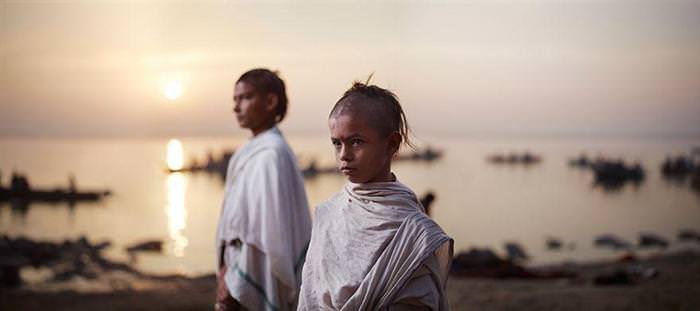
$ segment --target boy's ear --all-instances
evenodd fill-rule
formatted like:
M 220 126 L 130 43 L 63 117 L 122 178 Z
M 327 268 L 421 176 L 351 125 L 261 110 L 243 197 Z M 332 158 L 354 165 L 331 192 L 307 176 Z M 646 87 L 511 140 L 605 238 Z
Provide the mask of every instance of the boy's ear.
M 402 139 L 401 135 L 397 132 L 393 132 L 389 137 L 389 145 L 388 143 L 389 152 L 392 156 L 396 155 L 398 152 Z
M 270 94 L 267 94 L 267 103 L 266 107 L 268 111 L 273 112 L 277 110 L 279 99 L 277 95 L 272 93 L 268 93 Z

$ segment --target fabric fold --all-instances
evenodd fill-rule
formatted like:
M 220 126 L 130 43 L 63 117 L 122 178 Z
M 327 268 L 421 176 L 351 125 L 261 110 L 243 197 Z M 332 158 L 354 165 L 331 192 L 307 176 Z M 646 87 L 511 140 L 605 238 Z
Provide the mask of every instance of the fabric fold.
M 292 310 L 297 299 L 301 276 L 299 269 L 309 243 L 311 224 L 307 200 L 303 185 L 303 180 L 294 155 L 278 128 L 274 127 L 254 137 L 234 154 L 229 162 L 226 179 L 226 189 L 216 236 L 217 250 L 226 249 L 216 257 L 224 260 L 217 265 L 227 264 L 229 268 L 224 278 L 232 296 L 249 310 Z M 241 243 L 231 243 L 237 240 Z

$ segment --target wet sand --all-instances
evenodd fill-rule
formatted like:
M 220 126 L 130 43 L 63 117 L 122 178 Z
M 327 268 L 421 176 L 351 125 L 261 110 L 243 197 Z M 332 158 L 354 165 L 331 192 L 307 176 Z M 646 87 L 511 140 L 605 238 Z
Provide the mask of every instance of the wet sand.
M 568 264 L 548 267 L 566 269 L 579 275 L 573 279 L 543 280 L 523 280 L 463 279 L 451 277 L 448 282 L 448 295 L 452 310 L 700 310 L 700 253 L 688 251 L 654 257 L 630 263 L 609 263 Z M 194 278 L 177 277 L 153 279 L 145 279 L 117 273 L 111 273 L 96 280 L 75 280 L 68 284 L 35 285 L 13 290 L 3 289 L 0 295 L 0 310 L 212 310 L 215 286 L 215 277 L 211 275 Z M 621 268 L 629 268 L 633 266 L 658 271 L 657 277 L 637 279 L 633 285 L 596 286 L 592 283 L 595 276 Z M 77 287 L 84 292 L 74 291 Z

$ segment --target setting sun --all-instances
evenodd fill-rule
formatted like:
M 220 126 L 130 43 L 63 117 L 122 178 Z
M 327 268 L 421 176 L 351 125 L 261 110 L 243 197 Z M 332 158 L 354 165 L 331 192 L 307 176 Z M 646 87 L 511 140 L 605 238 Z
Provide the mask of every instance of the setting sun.
M 170 100 L 174 100 L 178 98 L 182 95 L 182 89 L 181 82 L 176 80 L 174 80 L 166 83 L 166 84 L 163 91 L 166 98 Z

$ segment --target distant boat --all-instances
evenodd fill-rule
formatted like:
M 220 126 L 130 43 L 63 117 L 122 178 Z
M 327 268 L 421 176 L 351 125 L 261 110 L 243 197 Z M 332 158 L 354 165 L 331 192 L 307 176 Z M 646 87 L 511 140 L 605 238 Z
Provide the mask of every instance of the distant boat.
M 543 159 L 538 155 L 536 155 L 529 152 L 525 152 L 521 154 L 513 153 L 507 155 L 499 154 L 492 155 L 487 158 L 488 161 L 494 164 L 515 164 L 530 165 L 540 163 Z
M 47 190 L 32 189 L 26 177 L 19 174 L 13 173 L 10 187 L 4 187 L 0 184 L 0 202 L 15 201 L 32 202 L 36 201 L 41 202 L 66 202 L 89 201 L 97 201 L 111 194 L 110 190 L 98 191 L 77 191 L 74 178 L 71 174 L 69 178 L 69 187 L 65 189 L 58 188 Z
M 556 238 L 552 237 L 549 237 L 546 239 L 546 243 L 547 249 L 552 250 L 559 250 L 561 249 L 563 245 L 562 241 Z
M 302 174 L 304 178 L 311 178 L 315 177 L 319 175 L 328 174 L 338 174 L 339 172 L 338 168 L 334 166 L 330 167 L 318 167 L 315 160 L 312 160 L 307 167 L 303 168 L 302 170 Z
M 594 240 L 594 245 L 600 247 L 608 247 L 617 250 L 630 249 L 632 245 L 628 242 L 616 236 L 609 234 L 605 234 L 598 237 Z
M 187 166 L 177 169 L 166 168 L 166 171 L 170 173 L 179 172 L 202 172 L 219 175 L 224 180 L 227 172 L 228 166 L 229 161 L 235 152 L 231 150 L 224 150 L 219 157 L 214 157 L 211 152 L 208 153 L 207 159 L 203 164 L 199 164 L 196 160 L 192 160 L 190 164 Z
M 605 186 L 610 186 L 621 185 L 629 181 L 635 183 L 640 183 L 645 177 L 645 172 L 641 165 L 637 163 L 630 165 L 625 164 L 623 161 L 598 161 L 591 166 L 593 170 L 595 178 L 595 183 Z
M 395 159 L 398 161 L 424 161 L 431 162 L 442 157 L 443 153 L 442 151 L 428 147 L 422 150 L 417 150 L 413 152 L 405 154 L 401 154 Z M 332 174 L 339 174 L 339 169 L 335 166 L 319 167 L 314 159 L 306 167 L 302 168 L 302 175 L 306 178 L 313 178 L 319 175 Z
M 700 232 L 697 231 L 692 229 L 683 229 L 678 232 L 677 236 L 678 240 L 682 241 L 699 242 L 700 242 Z
M 693 172 L 696 168 L 700 168 L 700 164 L 696 163 L 691 157 L 681 156 L 675 157 L 667 157 L 664 161 L 661 166 L 661 172 L 664 177 L 669 178 L 681 178 L 685 177 Z
M 438 159 L 443 156 L 443 151 L 434 149 L 430 147 L 426 147 L 425 149 L 421 150 L 416 150 L 412 152 L 405 154 L 401 154 L 395 159 L 398 161 L 426 161 L 430 162 Z
M 584 154 L 583 154 L 578 157 L 570 160 L 569 161 L 569 165 L 573 167 L 584 168 L 588 168 L 594 163 Z
M 68 202 L 75 201 L 97 201 L 111 194 L 110 190 L 100 191 L 74 192 L 62 189 L 46 190 L 13 190 L 9 188 L 0 187 L 0 202 L 15 200 L 35 201 L 44 202 L 59 202 L 64 201 Z
M 665 249 L 669 246 L 669 241 L 662 237 L 655 234 L 649 233 L 643 233 L 639 235 L 638 244 L 639 247 L 642 248 L 657 247 Z

